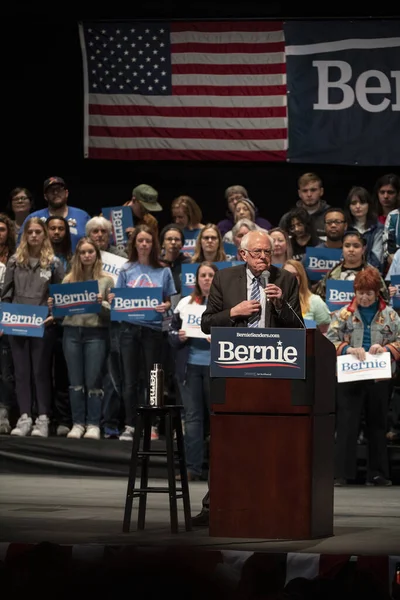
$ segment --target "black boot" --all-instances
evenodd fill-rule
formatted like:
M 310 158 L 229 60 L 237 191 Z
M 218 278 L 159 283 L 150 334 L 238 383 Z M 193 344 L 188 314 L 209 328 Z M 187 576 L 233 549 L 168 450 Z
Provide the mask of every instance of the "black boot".
M 191 519 L 192 526 L 196 527 L 208 527 L 209 525 L 209 509 L 204 507 L 203 507 L 200 513 Z

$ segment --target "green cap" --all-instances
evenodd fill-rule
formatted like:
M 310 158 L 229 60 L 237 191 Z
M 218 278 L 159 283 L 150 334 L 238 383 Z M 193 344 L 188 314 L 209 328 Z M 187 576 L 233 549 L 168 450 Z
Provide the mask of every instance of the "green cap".
M 140 201 L 144 208 L 151 212 L 162 211 L 162 206 L 158 202 L 158 192 L 152 187 L 146 184 L 141 184 L 133 189 L 132 194 L 138 201 Z

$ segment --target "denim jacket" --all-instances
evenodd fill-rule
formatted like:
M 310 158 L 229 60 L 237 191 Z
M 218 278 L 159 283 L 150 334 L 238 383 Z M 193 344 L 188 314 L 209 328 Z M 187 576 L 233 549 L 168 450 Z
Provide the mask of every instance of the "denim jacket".
M 347 306 L 335 312 L 332 316 L 331 324 L 325 336 L 335 345 L 337 354 L 339 357 L 346 346 L 357 347 L 362 347 L 364 332 L 364 324 L 357 307 L 356 299 L 353 298 L 352 302 Z M 393 360 L 398 361 L 400 358 L 400 317 L 392 307 L 386 305 L 383 299 L 380 297 L 377 311 L 371 324 L 371 345 L 378 344 L 385 347 L 391 354 Z

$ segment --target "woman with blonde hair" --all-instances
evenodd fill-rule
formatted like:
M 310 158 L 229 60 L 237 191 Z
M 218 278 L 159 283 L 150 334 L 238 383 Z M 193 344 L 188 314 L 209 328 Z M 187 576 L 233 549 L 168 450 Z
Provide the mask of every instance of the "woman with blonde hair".
M 303 318 L 309 320 L 314 320 L 318 328 L 323 333 L 327 332 L 331 320 L 330 312 L 326 304 L 321 297 L 311 292 L 308 286 L 308 278 L 303 264 L 299 261 L 290 259 L 285 262 L 283 268 L 290 272 L 296 277 L 299 287 L 299 292 L 300 304 Z
M 11 431 L 11 435 L 24 436 L 31 434 L 35 436 L 47 437 L 52 398 L 52 381 L 51 370 L 55 337 L 54 318 L 50 316 L 45 320 L 44 334 L 42 338 L 23 336 L 9 336 L 14 365 L 16 393 L 20 417 L 15 428 Z M 54 254 L 45 223 L 37 216 L 26 221 L 17 251 L 10 259 L 7 266 L 1 300 L 9 303 L 47 306 L 50 284 L 61 283 L 64 276 L 64 270 L 60 261 Z M 32 426 L 33 388 L 37 402 L 37 416 L 34 427 Z
M 102 262 L 100 250 L 97 244 L 87 237 L 83 237 L 78 241 L 72 261 L 70 273 L 64 278 L 63 283 L 72 283 L 88 281 L 98 281 L 99 290 L 97 300 L 101 305 L 100 313 L 88 313 L 66 316 L 63 321 L 64 332 L 63 339 L 63 348 L 68 370 L 69 384 L 69 395 L 71 407 L 73 427 L 66 437 L 78 439 L 82 437 L 93 439 L 100 439 L 100 423 L 103 394 L 102 384 L 103 372 L 108 350 L 108 330 L 110 311 L 110 306 L 107 300 L 107 296 L 114 283 L 113 279 L 102 270 Z M 49 304 L 53 304 L 50 298 Z
M 288 260 L 292 258 L 292 248 L 290 239 L 288 234 L 283 228 L 277 227 L 270 230 L 269 234 L 272 238 L 274 240 L 273 251 L 271 259 L 273 265 L 280 267 Z
M 202 229 L 196 241 L 196 244 L 193 256 L 191 262 L 194 263 L 200 263 L 205 261 L 212 262 L 222 262 L 227 260 L 223 247 L 222 236 L 216 224 L 209 223 Z
M 171 209 L 174 222 L 183 228 L 185 238 L 189 232 L 192 238 L 194 232 L 199 232 L 205 226 L 201 223 L 202 217 L 202 212 L 200 206 L 196 203 L 194 199 L 186 195 L 181 195 L 174 199 L 171 206 Z

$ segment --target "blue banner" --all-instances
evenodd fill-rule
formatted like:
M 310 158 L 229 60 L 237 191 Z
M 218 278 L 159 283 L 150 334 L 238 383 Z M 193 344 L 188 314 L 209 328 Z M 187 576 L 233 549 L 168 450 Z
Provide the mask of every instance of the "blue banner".
M 50 284 L 49 289 L 50 296 L 53 298 L 53 316 L 57 318 L 79 314 L 94 313 L 99 313 L 101 309 L 101 305 L 97 299 L 99 291 L 98 281 L 91 280 L 89 281 L 72 283 L 58 284 Z
M 119 206 L 115 207 L 107 207 L 102 209 L 102 215 L 112 223 L 112 243 L 118 248 L 124 250 L 129 240 L 126 229 L 134 226 L 133 215 L 132 210 L 130 206 Z
M 162 287 L 157 287 L 147 288 L 138 287 L 134 288 L 114 288 L 110 291 L 116 295 L 111 304 L 111 321 L 124 321 L 134 323 L 137 321 L 145 321 L 158 322 L 162 321 L 163 314 L 156 311 L 155 307 L 162 302 Z
M 195 278 L 196 272 L 199 266 L 199 263 L 183 263 L 181 270 L 181 281 L 182 285 L 181 294 L 182 297 L 189 295 L 193 292 L 195 284 Z M 219 270 L 230 267 L 235 266 L 242 263 L 239 261 L 223 261 L 221 262 L 216 262 L 212 263 L 215 264 Z
M 288 155 L 289 162 L 383 166 L 400 165 L 399 123 L 400 98 L 399 83 L 399 22 L 381 19 L 355 20 L 342 21 L 286 21 L 284 28 L 286 60 L 289 134 Z
M 306 269 L 307 275 L 310 280 L 316 282 L 323 278 L 335 265 L 339 263 L 342 257 L 342 249 L 332 249 L 321 247 L 306 247 L 306 253 L 304 261 L 304 265 Z
M 331 312 L 336 311 L 349 304 L 352 300 L 354 296 L 354 282 L 347 280 L 344 281 L 340 280 L 328 279 L 326 282 L 326 297 L 325 301 L 328 307 Z
M 49 315 L 49 310 L 47 306 L 39 306 L 18 304 L 6 303 L 0 303 L 1 319 L 0 328 L 3 333 L 7 335 L 33 337 L 43 337 L 44 333 L 44 321 Z
M 400 275 L 392 275 L 391 278 L 391 285 L 396 287 L 397 290 L 395 295 L 392 298 L 392 305 L 395 310 L 400 309 Z
M 306 333 L 305 329 L 262 329 L 212 327 L 211 332 L 211 358 L 210 373 L 211 377 L 231 377 L 248 378 L 263 377 L 285 379 L 305 379 Z
M 225 242 L 223 244 L 223 248 L 226 255 L 227 261 L 237 261 L 238 249 L 233 243 Z
M 199 234 L 199 230 L 194 230 L 193 232 L 187 231 L 185 229 L 185 233 L 184 244 L 181 251 L 182 252 L 188 255 L 192 256 L 194 253 L 197 238 Z

